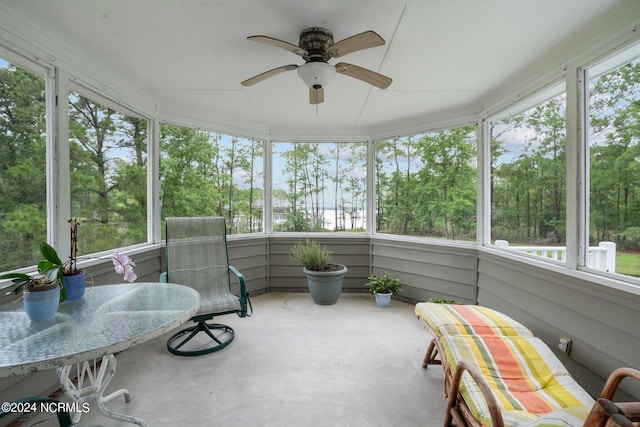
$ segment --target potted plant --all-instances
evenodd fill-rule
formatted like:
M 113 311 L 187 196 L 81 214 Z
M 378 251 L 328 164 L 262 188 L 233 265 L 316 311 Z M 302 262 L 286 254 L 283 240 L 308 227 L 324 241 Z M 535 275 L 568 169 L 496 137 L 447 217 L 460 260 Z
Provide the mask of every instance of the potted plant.
M 367 284 L 369 290 L 375 295 L 376 302 L 379 307 L 386 307 L 390 305 L 391 297 L 394 295 L 398 295 L 402 290 L 402 286 L 399 279 L 390 277 L 387 271 L 382 277 L 373 274 L 368 277 L 369 282 Z
M 342 290 L 343 279 L 348 270 L 346 266 L 339 264 L 331 263 L 332 253 L 324 246 L 319 245 L 315 240 L 307 239 L 304 243 L 298 242 L 292 249 L 289 256 L 303 266 L 303 271 L 307 278 L 308 289 L 315 303 L 322 305 L 330 305 L 336 303 Z
M 51 279 L 58 279 L 62 284 L 63 301 L 70 301 L 79 299 L 83 296 L 86 288 L 85 273 L 83 270 L 77 268 L 77 234 L 78 222 L 74 219 L 69 220 L 71 231 L 71 251 L 69 259 L 63 263 L 55 249 L 44 241 L 40 244 L 40 250 L 45 260 L 38 263 L 38 271 Z
M 24 304 L 25 312 L 31 321 L 43 321 L 52 319 L 57 311 L 61 299 L 61 285 L 58 279 L 52 279 L 46 276 L 42 275 L 31 276 L 23 273 L 10 273 L 0 276 L 0 279 L 12 279 L 13 293 L 18 294 L 21 288 L 23 292 L 22 297 Z

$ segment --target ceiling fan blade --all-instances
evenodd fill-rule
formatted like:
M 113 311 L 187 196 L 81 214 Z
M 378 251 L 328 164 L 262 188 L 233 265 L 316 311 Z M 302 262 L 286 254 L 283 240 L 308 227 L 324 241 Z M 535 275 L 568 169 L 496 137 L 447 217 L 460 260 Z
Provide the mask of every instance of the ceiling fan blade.
M 248 36 L 247 39 L 281 48 L 293 53 L 299 56 L 307 55 L 307 51 L 294 44 L 267 36 L 262 35 Z
M 309 94 L 310 104 L 318 104 L 324 102 L 324 92 L 323 88 L 316 89 L 312 88 L 309 88 Z
M 385 41 L 378 34 L 373 31 L 367 31 L 344 39 L 328 47 L 328 52 L 331 57 L 337 58 L 356 51 L 373 47 L 384 45 Z
M 298 68 L 298 65 L 293 64 L 289 65 L 283 66 L 275 68 L 257 75 L 240 83 L 244 86 L 248 87 L 260 82 L 266 79 L 286 71 L 290 71 Z
M 336 72 L 339 73 L 344 74 L 361 80 L 382 89 L 386 89 L 392 83 L 392 79 L 376 72 L 352 64 L 342 63 L 335 64 Z

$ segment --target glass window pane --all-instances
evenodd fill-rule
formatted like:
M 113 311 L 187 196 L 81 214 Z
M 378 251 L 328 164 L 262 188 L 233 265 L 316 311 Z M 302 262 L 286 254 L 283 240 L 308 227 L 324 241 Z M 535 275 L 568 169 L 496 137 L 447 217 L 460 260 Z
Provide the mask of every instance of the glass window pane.
M 376 142 L 376 228 L 378 232 L 428 237 L 453 240 L 474 241 L 476 237 L 476 193 L 477 135 L 475 126 L 466 126 L 424 134 Z
M 273 230 L 292 232 L 315 231 L 353 231 L 363 232 L 366 228 L 366 143 L 327 143 L 279 142 L 273 144 Z
M 586 261 L 587 267 L 640 278 L 640 72 L 640 58 L 636 58 L 605 74 L 589 80 L 590 121 L 589 132 L 590 183 L 589 194 L 589 249 Z
M 491 147 L 491 238 L 500 246 L 564 262 L 566 258 L 566 160 L 565 152 L 566 132 L 566 95 L 562 93 L 511 118 L 493 121 L 489 124 Z
M 45 104 L 45 84 L 44 79 L 0 59 L 0 254 L 0 271 L 11 270 L 36 264 L 41 258 L 39 250 L 39 243 L 46 240 L 46 178 L 45 173 L 46 153 Z
M 204 131 L 185 127 L 163 124 L 161 128 L 161 178 L 162 218 L 181 216 L 224 216 L 227 220 L 228 234 L 258 233 L 263 231 L 263 207 L 264 203 L 263 162 L 264 143 L 260 141 Z
M 146 205 L 147 155 L 147 120 L 127 116 L 90 99 L 73 92 L 69 94 L 70 169 L 71 191 L 71 215 L 79 221 L 78 238 L 79 255 L 83 255 L 147 241 L 147 209 Z

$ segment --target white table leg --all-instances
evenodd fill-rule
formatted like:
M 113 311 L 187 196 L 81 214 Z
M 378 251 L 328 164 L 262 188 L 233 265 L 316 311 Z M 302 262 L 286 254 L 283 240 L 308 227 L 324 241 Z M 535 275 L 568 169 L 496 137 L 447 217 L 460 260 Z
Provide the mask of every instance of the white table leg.
M 86 361 L 81 364 L 77 364 L 77 386 L 69 377 L 72 366 L 70 365 L 57 369 L 62 389 L 74 402 L 79 404 L 90 401 L 95 399 L 98 407 L 106 416 L 126 422 L 147 427 L 146 423 L 140 419 L 127 415 L 111 411 L 105 407 L 105 403 L 119 396 L 123 395 L 127 404 L 131 399 L 128 389 L 121 389 L 104 396 L 105 389 L 115 375 L 117 365 L 115 356 L 112 353 L 103 357 L 99 367 L 94 359 L 93 365 Z M 78 422 L 82 413 L 77 411 L 72 417 L 74 424 Z

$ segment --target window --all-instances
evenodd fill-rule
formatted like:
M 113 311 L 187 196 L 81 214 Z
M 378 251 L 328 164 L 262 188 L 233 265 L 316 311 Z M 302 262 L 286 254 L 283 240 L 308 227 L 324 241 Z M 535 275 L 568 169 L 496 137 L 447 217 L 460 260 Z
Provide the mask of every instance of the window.
M 39 245 L 41 241 L 46 241 L 46 171 L 45 84 L 44 79 L 0 58 L 0 254 L 0 271 L 20 268 L 35 264 L 41 259 Z
M 549 89 L 539 96 L 548 99 L 522 112 L 507 118 L 493 120 L 489 124 L 491 151 L 491 236 L 497 245 L 561 261 L 566 260 L 566 161 L 565 151 L 566 133 L 566 103 L 563 83 Z
M 263 164 L 264 143 L 260 141 L 215 133 L 179 126 L 163 124 L 161 128 L 161 180 L 162 218 L 177 216 L 224 216 L 227 220 L 228 234 L 258 233 L 263 231 L 263 207 L 264 203 Z
M 314 231 L 364 231 L 366 227 L 366 143 L 333 143 L 279 142 L 273 144 L 273 230 L 293 232 Z
M 640 247 L 640 46 L 636 46 L 589 70 L 589 132 L 588 136 L 589 158 L 589 248 L 586 258 L 586 267 L 640 278 L 640 266 L 638 254 Z
M 71 216 L 79 220 L 78 241 L 79 251 L 84 254 L 97 252 L 147 241 L 147 184 L 147 120 L 118 112 L 111 108 L 72 91 L 69 95 L 69 125 L 71 204 Z
M 456 240 L 476 240 L 476 182 L 477 140 L 475 126 L 466 126 L 418 135 L 381 141 L 375 143 L 376 157 L 375 170 L 376 192 L 376 228 L 378 232 Z

